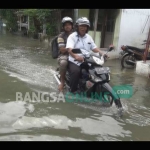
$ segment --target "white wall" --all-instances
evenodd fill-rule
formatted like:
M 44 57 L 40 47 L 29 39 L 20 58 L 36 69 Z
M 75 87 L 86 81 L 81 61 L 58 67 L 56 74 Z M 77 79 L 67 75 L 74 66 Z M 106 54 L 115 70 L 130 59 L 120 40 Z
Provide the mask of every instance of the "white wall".
M 122 9 L 122 14 L 121 19 L 120 30 L 118 46 L 118 52 L 120 52 L 121 48 L 120 49 L 121 45 L 128 45 L 137 47 L 142 48 L 146 48 L 142 45 L 140 45 L 144 42 L 142 41 L 147 39 L 150 23 L 150 16 L 148 22 L 146 23 L 148 17 L 148 15 L 150 15 L 150 9 Z M 145 26 L 145 28 L 144 30 L 144 26 Z M 143 31 L 143 33 L 141 32 Z
M 100 31 L 96 31 L 95 40 L 95 44 L 98 46 L 96 47 L 100 47 L 101 39 L 101 32 Z M 94 33 L 94 31 L 89 31 L 88 33 L 93 39 Z

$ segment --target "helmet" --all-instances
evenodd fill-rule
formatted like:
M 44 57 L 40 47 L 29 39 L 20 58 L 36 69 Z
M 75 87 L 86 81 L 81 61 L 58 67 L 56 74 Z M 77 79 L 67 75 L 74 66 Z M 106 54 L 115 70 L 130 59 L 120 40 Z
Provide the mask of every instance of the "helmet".
M 90 27 L 90 23 L 88 19 L 86 17 L 82 17 L 78 19 L 77 18 L 76 25 L 80 26 L 78 25 L 88 25 L 86 26 Z
M 62 24 L 64 25 L 64 23 L 69 22 L 71 22 L 73 26 L 73 22 L 72 18 L 68 17 L 64 17 L 62 20 Z

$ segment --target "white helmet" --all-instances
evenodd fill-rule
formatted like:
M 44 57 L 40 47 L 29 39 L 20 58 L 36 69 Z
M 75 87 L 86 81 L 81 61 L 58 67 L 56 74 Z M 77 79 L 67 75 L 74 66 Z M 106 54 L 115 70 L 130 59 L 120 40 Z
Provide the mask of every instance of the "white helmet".
M 73 21 L 72 18 L 68 17 L 64 17 L 62 20 L 62 24 L 64 24 L 66 22 L 71 22 L 73 25 Z
M 86 17 L 82 17 L 78 19 L 77 18 L 76 25 L 88 25 L 86 26 L 90 27 L 90 23 L 88 19 Z

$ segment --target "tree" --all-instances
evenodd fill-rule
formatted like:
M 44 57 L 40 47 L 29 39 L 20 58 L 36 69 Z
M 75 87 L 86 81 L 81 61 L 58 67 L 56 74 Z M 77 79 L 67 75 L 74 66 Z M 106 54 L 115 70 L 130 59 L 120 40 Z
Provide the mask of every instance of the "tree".
M 61 11 L 63 9 L 0 9 L 0 16 L 6 20 L 7 22 L 6 24 L 8 29 L 10 29 L 10 27 L 13 31 L 17 31 L 18 29 L 17 18 L 18 20 L 17 14 L 21 14 L 29 16 L 30 20 L 30 27 L 29 32 L 36 33 L 41 32 L 43 29 L 43 34 L 51 35 L 52 36 L 57 34 L 60 33 Z
M 61 11 L 60 9 L 24 9 L 23 12 L 24 15 L 28 15 L 33 23 L 31 26 L 31 28 L 32 30 L 35 26 L 35 29 L 38 33 L 37 25 L 36 27 L 35 20 L 39 21 L 39 22 L 41 26 L 42 31 L 43 29 L 43 34 L 55 35 L 56 34 L 59 32 L 60 32 L 60 26 L 58 25 L 59 15 Z M 59 23 L 60 25 L 60 22 Z
M 0 16 L 4 19 L 6 20 L 6 28 L 10 30 L 11 29 L 13 31 L 17 31 L 17 17 L 15 13 L 17 10 L 18 9 L 0 9 Z

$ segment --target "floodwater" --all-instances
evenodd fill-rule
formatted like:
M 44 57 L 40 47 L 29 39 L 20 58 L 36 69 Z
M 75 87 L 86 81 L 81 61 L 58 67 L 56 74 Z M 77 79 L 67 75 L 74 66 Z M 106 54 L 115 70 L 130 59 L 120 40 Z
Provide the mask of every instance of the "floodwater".
M 120 117 L 116 115 L 116 106 L 108 107 L 77 103 L 67 103 L 59 102 L 57 103 L 32 101 L 32 102 L 20 100 L 16 100 L 16 92 L 20 92 L 23 98 L 28 94 L 40 92 L 57 92 L 57 84 L 53 77 L 57 64 L 56 60 L 52 59 L 49 50 L 48 42 L 41 42 L 38 40 L 20 36 L 8 34 L 0 34 L 0 141 L 37 141 L 35 140 L 42 141 L 89 141 L 149 141 L 150 139 L 150 79 L 135 74 L 135 69 L 127 69 L 121 70 L 120 64 L 120 60 L 109 60 L 103 65 L 111 68 L 111 79 L 110 83 L 112 86 L 119 85 L 130 85 L 133 89 L 133 95 L 129 98 L 122 98 L 121 100 L 124 110 L 124 115 Z

